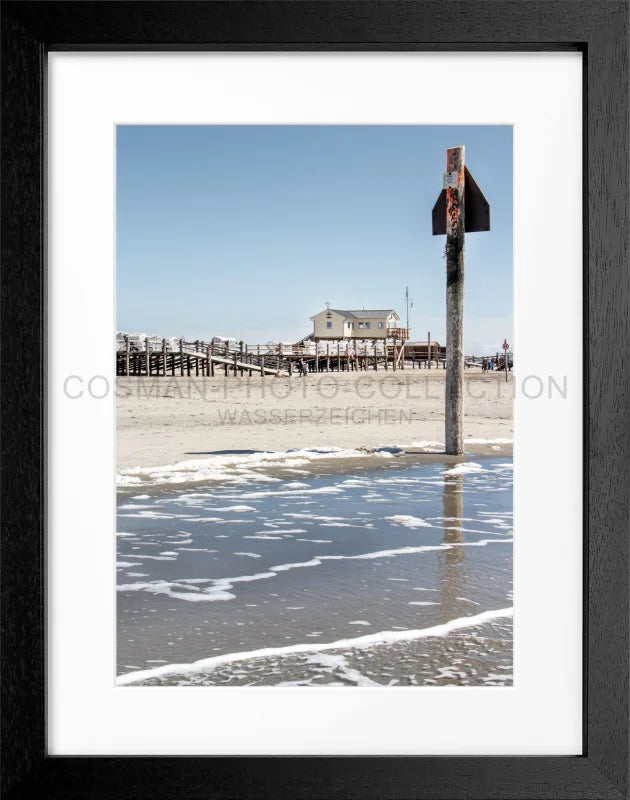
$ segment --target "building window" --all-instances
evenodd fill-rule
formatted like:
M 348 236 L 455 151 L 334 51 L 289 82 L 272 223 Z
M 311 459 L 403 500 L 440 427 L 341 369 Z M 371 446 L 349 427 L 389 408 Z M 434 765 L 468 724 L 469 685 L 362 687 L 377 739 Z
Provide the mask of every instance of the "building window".
M 370 328 L 371 324 L 370 322 L 366 322 L 365 324 L 365 328 Z
M 379 329 L 382 329 L 384 327 L 384 323 L 382 322 L 378 322 L 377 324 Z
M 329 329 L 332 328 L 332 323 L 331 321 L 327 321 L 326 323 L 326 327 Z

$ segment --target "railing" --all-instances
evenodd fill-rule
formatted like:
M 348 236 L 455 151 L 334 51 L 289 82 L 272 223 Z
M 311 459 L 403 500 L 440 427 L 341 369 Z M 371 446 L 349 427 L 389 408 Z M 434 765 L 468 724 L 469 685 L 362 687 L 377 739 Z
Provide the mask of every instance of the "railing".
M 281 343 L 247 344 L 242 341 L 231 340 L 218 342 L 201 340 L 189 341 L 184 339 L 151 337 L 144 339 L 134 336 L 129 336 L 125 339 L 117 339 L 117 352 L 146 352 L 147 342 L 151 352 L 181 352 L 193 354 L 209 350 L 211 354 L 241 353 L 250 355 L 292 357 L 336 356 L 338 351 L 344 357 L 350 352 L 360 355 L 384 355 L 386 348 L 390 352 L 395 346 L 397 350 L 404 345 L 402 341 L 375 339 L 332 340 L 299 344 Z
M 409 334 L 410 328 L 405 328 L 399 327 L 397 328 L 392 328 L 388 329 L 387 336 L 392 338 L 397 339 L 404 341 L 410 339 Z

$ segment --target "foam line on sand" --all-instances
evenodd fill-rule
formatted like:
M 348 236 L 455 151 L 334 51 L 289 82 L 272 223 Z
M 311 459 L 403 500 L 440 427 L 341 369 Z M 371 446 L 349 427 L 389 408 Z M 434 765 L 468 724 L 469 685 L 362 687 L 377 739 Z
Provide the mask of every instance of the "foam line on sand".
M 170 664 L 146 670 L 141 670 L 117 676 L 116 685 L 121 686 L 129 685 L 150 679 L 171 675 L 189 674 L 197 672 L 206 672 L 232 663 L 257 659 L 290 655 L 309 654 L 341 649 L 358 649 L 381 645 L 393 644 L 405 641 L 413 641 L 424 638 L 444 636 L 452 632 L 466 628 L 475 627 L 502 618 L 509 618 L 513 616 L 513 607 L 495 610 L 489 610 L 476 615 L 457 618 L 442 624 L 423 629 L 400 631 L 384 631 L 349 639 L 344 639 L 327 643 L 303 643 L 272 648 L 262 648 L 257 650 L 229 653 L 184 664 Z

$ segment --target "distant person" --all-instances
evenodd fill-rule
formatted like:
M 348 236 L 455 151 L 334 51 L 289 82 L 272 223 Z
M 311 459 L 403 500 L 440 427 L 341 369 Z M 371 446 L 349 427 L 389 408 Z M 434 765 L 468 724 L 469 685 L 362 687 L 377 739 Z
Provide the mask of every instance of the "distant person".
M 483 357 L 481 365 L 482 369 L 482 372 L 487 372 L 488 368 L 488 361 L 485 357 L 484 359 Z
M 493 371 L 494 369 L 494 364 L 493 359 L 490 359 L 488 363 L 488 367 L 489 371 Z
M 306 363 L 304 359 L 305 358 L 300 358 L 299 364 L 301 377 L 302 376 L 303 377 L 307 375 L 307 370 Z

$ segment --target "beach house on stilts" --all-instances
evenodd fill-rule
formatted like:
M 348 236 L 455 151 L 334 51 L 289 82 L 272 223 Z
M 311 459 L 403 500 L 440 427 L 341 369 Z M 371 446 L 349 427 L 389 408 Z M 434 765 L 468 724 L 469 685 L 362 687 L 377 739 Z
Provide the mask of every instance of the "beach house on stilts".
M 351 310 L 333 309 L 328 307 L 310 318 L 313 322 L 312 340 L 353 340 L 397 339 L 404 341 L 408 338 L 408 329 L 398 327 L 399 316 L 394 309 L 369 309 Z

